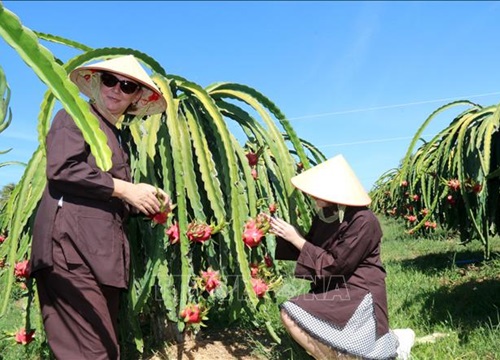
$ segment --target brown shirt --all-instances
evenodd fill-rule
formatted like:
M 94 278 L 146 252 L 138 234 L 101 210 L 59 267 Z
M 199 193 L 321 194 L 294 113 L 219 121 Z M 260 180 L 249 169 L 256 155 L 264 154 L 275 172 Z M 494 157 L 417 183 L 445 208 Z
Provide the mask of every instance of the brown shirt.
M 80 130 L 66 111 L 62 109 L 56 114 L 47 137 L 47 185 L 41 200 L 34 223 L 31 262 L 32 273 L 36 276 L 36 271 L 53 265 L 52 260 L 52 241 L 58 241 L 62 246 L 67 264 L 77 264 L 83 261 L 89 265 L 97 279 L 101 284 L 125 288 L 128 284 L 129 254 L 128 244 L 122 225 L 127 215 L 127 207 L 123 201 L 111 196 L 114 190 L 113 177 L 130 182 L 130 170 L 127 152 L 121 147 L 118 129 L 98 113 L 95 109 L 91 108 L 98 119 L 112 153 L 112 168 L 106 173 L 97 167 L 95 158 L 90 151 L 90 146 L 86 143 Z M 54 223 L 57 219 L 58 232 L 54 231 Z M 62 207 L 58 206 L 62 197 Z
M 306 239 L 308 240 L 300 252 L 295 252 L 296 265 L 295 277 L 311 280 L 311 291 L 307 294 L 300 295 L 290 300 L 312 315 L 342 327 L 347 323 L 366 294 L 371 293 L 373 298 L 375 315 L 377 323 L 377 335 L 381 336 L 388 332 L 388 323 L 385 278 L 386 274 L 380 259 L 380 245 L 382 234 L 381 228 L 377 218 L 367 207 L 347 207 L 343 222 L 326 223 L 315 217 Z M 293 251 L 283 251 L 287 245 L 282 239 L 277 246 L 277 258 L 293 258 Z

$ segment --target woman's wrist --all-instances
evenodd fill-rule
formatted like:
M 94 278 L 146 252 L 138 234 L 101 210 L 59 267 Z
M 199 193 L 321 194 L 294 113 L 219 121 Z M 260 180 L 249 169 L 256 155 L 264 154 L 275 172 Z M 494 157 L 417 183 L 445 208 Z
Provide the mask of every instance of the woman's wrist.
M 113 178 L 114 188 L 112 196 L 117 197 L 123 200 L 126 196 L 126 194 L 129 183 L 125 181 L 118 179 Z
M 306 241 L 304 238 L 298 236 L 298 237 L 292 239 L 292 241 L 290 241 L 298 250 L 302 250 L 303 247 Z

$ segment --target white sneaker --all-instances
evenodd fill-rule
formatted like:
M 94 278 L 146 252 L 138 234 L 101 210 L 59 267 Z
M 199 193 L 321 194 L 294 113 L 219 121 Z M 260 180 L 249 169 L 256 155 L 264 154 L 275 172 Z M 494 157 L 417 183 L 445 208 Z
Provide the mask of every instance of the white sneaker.
M 409 360 L 410 356 L 411 349 L 415 341 L 415 333 L 412 329 L 408 328 L 406 329 L 396 329 L 392 330 L 396 336 L 399 342 L 399 345 L 397 349 L 397 360 Z

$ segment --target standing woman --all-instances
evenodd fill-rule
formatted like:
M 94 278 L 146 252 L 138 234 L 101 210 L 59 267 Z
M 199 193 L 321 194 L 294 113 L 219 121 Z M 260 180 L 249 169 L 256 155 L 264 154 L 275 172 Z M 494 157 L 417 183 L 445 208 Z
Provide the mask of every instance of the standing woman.
M 283 324 L 292 337 L 316 359 L 358 358 L 369 359 L 391 359 L 404 352 L 408 353 L 415 337 L 411 329 L 400 330 L 396 333 L 389 331 L 385 281 L 386 274 L 380 259 L 381 228 L 376 217 L 367 207 L 371 200 L 343 156 L 338 155 L 290 179 L 294 186 L 312 197 L 316 204 L 317 214 L 314 218 L 309 233 L 304 237 L 290 224 L 278 218 L 271 219 L 271 230 L 278 238 L 276 259 L 296 260 L 295 277 L 311 280 L 311 289 L 309 293 L 292 298 L 281 305 L 281 316 Z M 402 340 L 397 339 L 399 334 L 403 335 Z
M 63 109 L 56 114 L 47 137 L 46 145 L 47 161 L 46 175 L 48 180 L 35 219 L 31 257 L 32 276 L 35 278 L 48 342 L 57 359 L 68 360 L 90 359 L 95 360 L 120 359 L 117 326 L 120 292 L 128 287 L 129 269 L 129 245 L 122 225 L 131 210 L 151 216 L 159 211 L 161 206 L 170 206 L 170 198 L 164 191 L 146 183 L 132 184 L 128 153 L 121 143 L 120 132 L 116 126 L 123 114 L 135 114 L 140 117 L 165 111 L 166 103 L 161 93 L 133 55 L 128 55 L 78 68 L 70 74 L 70 78 L 89 99 L 89 110 L 97 117 L 101 129 L 107 137 L 107 143 L 112 152 L 112 168 L 106 172 L 99 169 L 87 143 L 71 116 Z

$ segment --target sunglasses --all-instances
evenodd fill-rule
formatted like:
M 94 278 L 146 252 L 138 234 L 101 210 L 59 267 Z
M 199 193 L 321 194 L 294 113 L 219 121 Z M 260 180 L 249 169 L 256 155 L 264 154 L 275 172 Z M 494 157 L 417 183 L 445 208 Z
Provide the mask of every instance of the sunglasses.
M 109 88 L 113 87 L 118 83 L 120 83 L 120 88 L 123 93 L 128 94 L 132 94 L 137 91 L 137 90 L 140 86 L 140 85 L 134 82 L 126 80 L 119 80 L 118 78 L 111 74 L 106 72 L 102 72 L 101 75 L 101 80 L 102 84 Z

